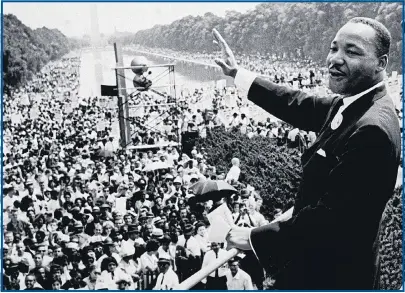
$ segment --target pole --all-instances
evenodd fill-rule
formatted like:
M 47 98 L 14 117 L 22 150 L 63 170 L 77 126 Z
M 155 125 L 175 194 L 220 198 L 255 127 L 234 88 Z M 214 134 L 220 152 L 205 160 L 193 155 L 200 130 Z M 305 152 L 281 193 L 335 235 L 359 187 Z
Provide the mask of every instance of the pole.
M 116 73 L 116 78 L 118 89 L 117 97 L 118 103 L 119 122 L 121 143 L 121 147 L 125 148 L 130 142 L 131 137 L 130 136 L 130 127 L 128 119 L 129 117 L 129 110 L 127 101 L 127 97 L 125 75 L 125 71 L 123 68 L 123 61 L 122 48 L 116 43 L 114 43 L 114 47 L 115 55 L 116 62 L 119 68 L 115 69 Z
M 204 279 L 220 267 L 231 259 L 235 257 L 239 252 L 239 250 L 235 248 L 232 248 L 220 257 L 193 275 L 191 276 L 176 287 L 172 289 L 175 290 L 188 290 L 193 287 Z

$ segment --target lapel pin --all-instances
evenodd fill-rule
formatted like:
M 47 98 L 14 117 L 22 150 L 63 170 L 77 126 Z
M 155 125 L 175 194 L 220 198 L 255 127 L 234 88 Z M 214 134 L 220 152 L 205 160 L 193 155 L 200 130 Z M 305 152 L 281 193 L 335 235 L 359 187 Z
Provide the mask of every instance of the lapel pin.
M 336 114 L 331 123 L 331 126 L 332 130 L 336 130 L 341 124 L 343 120 L 343 115 L 341 113 L 337 113 L 339 114 Z

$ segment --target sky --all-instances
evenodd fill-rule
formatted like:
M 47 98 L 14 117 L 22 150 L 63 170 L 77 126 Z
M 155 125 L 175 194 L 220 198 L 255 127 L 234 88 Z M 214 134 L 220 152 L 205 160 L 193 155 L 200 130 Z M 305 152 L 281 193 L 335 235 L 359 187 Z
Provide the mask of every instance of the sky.
M 13 3 L 5 2 L 3 8 L 3 14 L 13 14 L 26 25 L 33 29 L 44 26 L 51 29 L 56 28 L 69 37 L 80 37 L 91 32 L 91 23 L 90 19 L 91 11 L 96 6 L 99 20 L 99 27 L 100 33 L 108 35 L 112 33 L 116 30 L 122 32 L 135 32 L 139 30 L 150 28 L 157 24 L 168 24 L 176 20 L 189 15 L 203 15 L 207 12 L 211 12 L 219 16 L 224 16 L 226 11 L 233 10 L 241 12 L 245 12 L 254 8 L 259 3 L 158 3 L 48 3 Z

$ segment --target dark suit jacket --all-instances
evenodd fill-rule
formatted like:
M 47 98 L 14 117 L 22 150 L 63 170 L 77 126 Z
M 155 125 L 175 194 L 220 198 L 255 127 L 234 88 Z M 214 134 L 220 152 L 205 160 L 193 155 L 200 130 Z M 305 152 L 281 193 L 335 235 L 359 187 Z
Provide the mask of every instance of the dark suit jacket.
M 264 268 L 276 267 L 276 289 L 372 289 L 375 275 L 376 240 L 379 224 L 384 208 L 394 189 L 400 157 L 400 130 L 398 120 L 393 103 L 384 86 L 374 90 L 355 101 L 343 113 L 343 121 L 339 128 L 332 130 L 330 124 L 335 114 L 343 103 L 342 98 L 319 98 L 256 78 L 248 93 L 248 98 L 256 104 L 275 116 L 301 129 L 318 133 L 318 137 L 314 145 L 302 155 L 303 175 L 302 182 L 297 196 L 292 219 L 283 223 L 270 224 L 253 230 L 251 234 L 251 241 L 253 249 Z M 324 150 L 326 156 L 316 153 L 320 149 Z

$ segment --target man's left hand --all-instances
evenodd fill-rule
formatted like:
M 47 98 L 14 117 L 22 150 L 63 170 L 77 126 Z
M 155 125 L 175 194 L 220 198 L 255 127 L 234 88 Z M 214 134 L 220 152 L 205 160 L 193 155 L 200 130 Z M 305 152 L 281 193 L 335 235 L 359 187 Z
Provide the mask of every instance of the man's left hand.
M 229 232 L 226 238 L 227 242 L 227 247 L 228 249 L 232 248 L 236 248 L 242 250 L 252 250 L 252 248 L 250 244 L 250 240 L 249 240 L 252 228 L 240 227 L 234 226 Z

